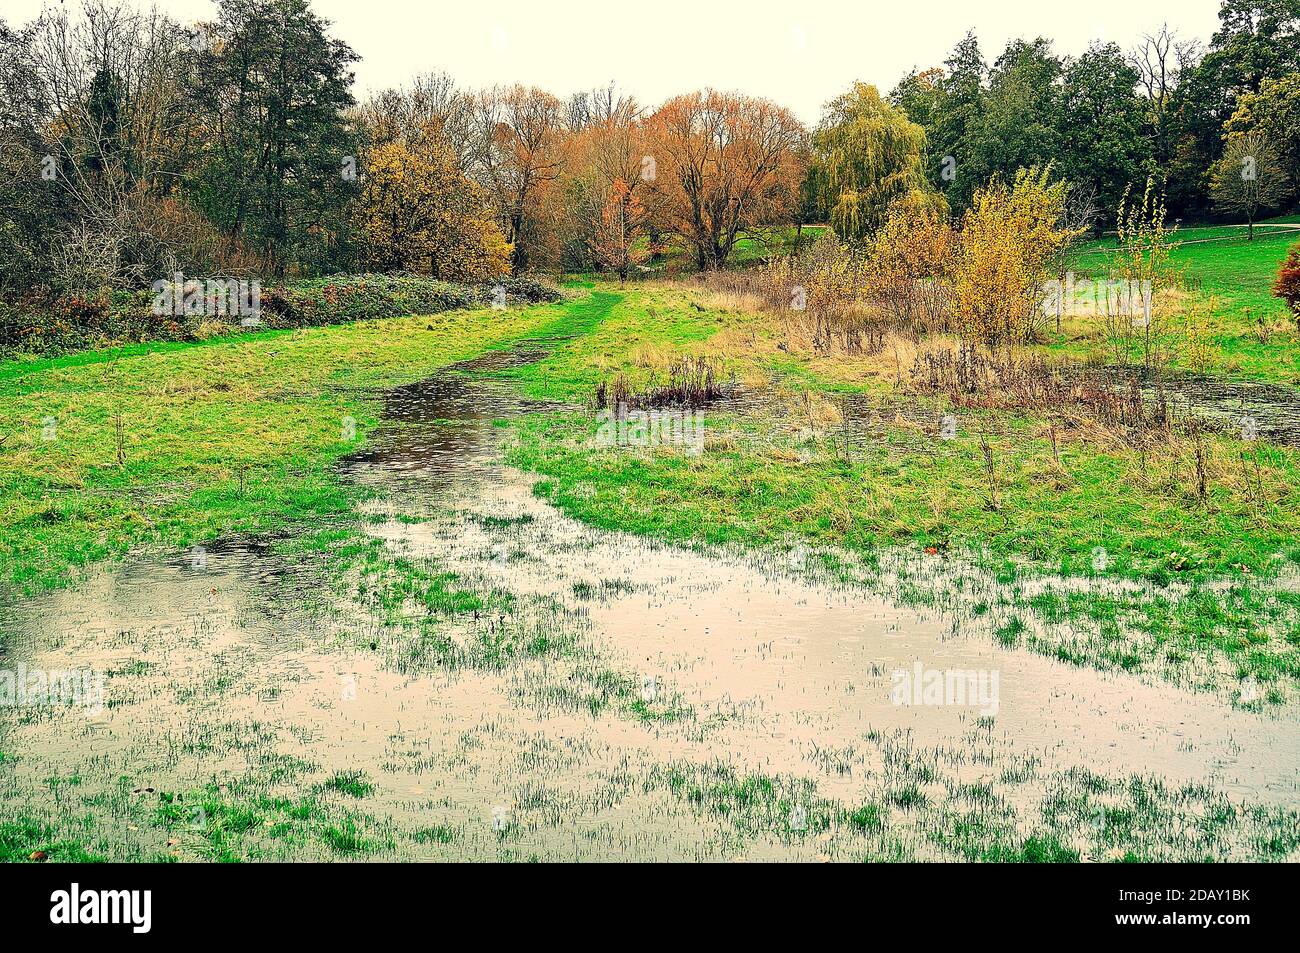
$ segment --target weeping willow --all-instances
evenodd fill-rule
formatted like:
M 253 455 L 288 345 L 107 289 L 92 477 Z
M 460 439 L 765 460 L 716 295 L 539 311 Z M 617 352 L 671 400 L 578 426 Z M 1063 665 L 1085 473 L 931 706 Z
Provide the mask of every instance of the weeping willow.
M 874 233 L 885 221 L 891 206 L 900 201 L 914 207 L 946 211 L 945 199 L 931 188 L 925 175 L 926 133 L 900 109 L 883 100 L 873 86 L 859 83 L 828 105 L 826 117 L 813 136 L 812 179 L 814 190 L 838 236 L 853 241 Z

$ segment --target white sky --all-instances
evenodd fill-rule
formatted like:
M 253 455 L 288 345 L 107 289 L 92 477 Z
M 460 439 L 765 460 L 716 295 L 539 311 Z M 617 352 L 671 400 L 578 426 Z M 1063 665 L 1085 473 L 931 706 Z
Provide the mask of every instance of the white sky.
M 611 81 L 651 105 L 678 93 L 709 86 L 764 96 L 790 107 L 807 123 L 817 120 L 822 104 L 860 78 L 887 92 L 910 68 L 939 65 L 967 29 L 975 28 L 987 59 L 994 59 L 1009 38 L 1043 35 L 1054 40 L 1057 53 L 1078 54 L 1095 38 L 1128 46 L 1166 21 L 1182 35 L 1207 41 L 1217 27 L 1218 0 L 1090 0 L 1086 3 L 1016 0 L 785 0 L 476 0 L 313 0 L 315 12 L 334 22 L 333 34 L 349 43 L 363 58 L 356 66 L 359 99 L 374 90 L 403 83 L 418 72 L 445 69 L 463 86 L 476 87 L 517 82 L 540 86 L 561 97 Z M 212 16 L 213 0 L 158 0 L 158 8 L 184 23 Z M 0 0 L 0 14 L 13 26 L 29 21 L 49 0 Z

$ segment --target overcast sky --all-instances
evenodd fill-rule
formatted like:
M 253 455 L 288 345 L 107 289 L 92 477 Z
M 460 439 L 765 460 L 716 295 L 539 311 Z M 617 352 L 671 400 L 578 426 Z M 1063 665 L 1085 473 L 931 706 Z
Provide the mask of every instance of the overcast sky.
M 615 0 L 313 0 L 314 10 L 334 23 L 333 34 L 349 43 L 363 58 L 356 68 L 359 95 L 404 82 L 421 71 L 446 70 L 462 85 L 474 87 L 517 82 L 539 86 L 561 96 L 613 81 L 649 105 L 675 94 L 708 86 L 765 96 L 790 107 L 807 123 L 817 120 L 822 104 L 860 78 L 887 92 L 910 68 L 939 65 L 966 30 L 974 28 L 990 61 L 1010 38 L 1043 35 L 1055 41 L 1057 53 L 1079 54 L 1096 38 L 1126 47 L 1166 21 L 1183 35 L 1207 40 L 1217 27 L 1218 0 L 1089 0 L 1085 3 L 1013 0 L 784 0 L 641 0 L 632 3 Z M 212 16 L 213 0 L 161 0 L 157 7 L 185 23 Z M 0 0 L 0 15 L 16 26 L 34 17 L 49 0 Z

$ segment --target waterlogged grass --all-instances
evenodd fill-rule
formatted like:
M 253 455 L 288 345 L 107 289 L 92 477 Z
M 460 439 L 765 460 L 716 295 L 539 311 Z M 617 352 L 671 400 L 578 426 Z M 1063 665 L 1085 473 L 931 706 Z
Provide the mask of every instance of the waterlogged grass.
M 73 863 L 103 863 L 108 859 L 104 856 L 88 851 L 76 837 L 79 832 L 75 828 L 59 827 L 42 818 L 21 813 L 11 819 L 0 821 L 0 863 L 51 861 Z
M 309 560 L 310 570 L 348 602 L 382 625 L 382 635 L 359 636 L 359 647 L 377 652 L 390 668 L 408 674 L 461 669 L 499 670 L 519 660 L 561 656 L 576 651 L 572 631 L 554 623 L 561 609 L 543 600 L 519 600 L 510 592 L 459 575 L 432 558 L 403 555 L 381 539 L 369 536 L 358 525 L 336 525 L 280 542 L 278 550 L 299 560 Z
M 1300 466 L 1293 451 L 1274 448 L 1260 451 L 1267 482 L 1264 492 L 1250 497 L 1226 475 L 1201 502 L 1190 484 L 1189 460 L 1172 457 L 1158 467 L 1149 457 L 1145 479 L 1132 455 L 1070 446 L 1057 467 L 1050 443 L 1027 428 L 991 437 L 996 487 L 992 492 L 979 440 L 971 435 L 920 445 L 909 431 L 888 431 L 879 443 L 855 446 L 847 452 L 827 433 L 820 438 L 790 431 L 779 422 L 711 415 L 705 452 L 692 456 L 673 448 L 595 448 L 595 419 L 588 413 L 533 415 L 519 422 L 509 461 L 546 477 L 536 491 L 569 514 L 592 524 L 674 540 L 769 545 L 798 540 L 868 551 L 882 545 L 905 543 L 942 549 L 984 547 L 996 555 L 1025 560 L 1063 574 L 1092 574 L 1095 549 L 1108 549 L 1107 571 L 1116 578 L 1195 579 L 1231 572 L 1269 573 L 1300 559 Z
M 1285 809 L 1235 805 L 1220 791 L 1200 785 L 1173 787 L 1149 776 L 1107 777 L 1081 768 L 1040 776 L 1033 759 L 1019 759 L 996 780 L 972 783 L 960 781 L 945 767 L 963 760 L 953 750 L 915 748 L 904 739 L 871 736 L 886 760 L 881 777 L 866 784 L 861 801 L 847 805 L 820 795 L 817 784 L 804 778 L 739 773 L 726 763 L 676 763 L 654 769 L 645 782 L 647 788 L 665 788 L 700 815 L 723 823 L 742 847 L 764 842 L 789 845 L 809 844 L 864 861 L 954 861 L 1008 863 L 1275 861 L 1285 860 L 1300 844 L 1299 814 Z M 1012 798 L 1031 807 L 1014 808 Z
M 582 404 L 600 381 L 622 374 L 637 388 L 654 379 L 680 354 L 716 357 L 726 373 L 775 401 L 768 413 L 709 411 L 704 453 L 690 456 L 674 448 L 599 448 L 594 438 L 598 422 L 590 411 L 535 414 L 510 422 L 515 438 L 507 462 L 543 476 L 535 492 L 568 514 L 592 525 L 684 543 L 736 544 L 782 550 L 796 543 L 841 547 L 867 559 L 881 547 L 902 545 L 942 553 L 977 553 L 980 564 L 998 566 L 998 582 L 1051 575 L 1150 584 L 1150 591 L 1122 596 L 1126 604 L 1095 638 L 1031 637 L 1023 630 L 1028 619 L 1055 623 L 1056 610 L 1045 600 L 1016 607 L 1024 619 L 998 621 L 997 640 L 1008 646 L 1023 644 L 1070 662 L 1139 672 L 1213 655 L 1237 671 L 1270 681 L 1296 679 L 1295 612 L 1270 594 L 1270 580 L 1300 562 L 1300 455 L 1294 449 L 1221 437 L 1209 438 L 1206 494 L 1200 496 L 1195 447 L 1189 440 L 1173 439 L 1143 453 L 1102 429 L 1057 428 L 1031 416 L 963 412 L 956 440 L 939 440 L 939 406 L 895 417 L 888 403 L 847 431 L 839 395 L 887 392 L 903 364 L 848 357 L 799 356 L 771 346 L 780 323 L 742 311 L 711 307 L 709 298 L 677 287 L 624 289 L 591 332 L 557 342 L 547 360 L 509 372 L 530 395 Z M 1065 619 L 1076 626 L 1099 628 L 1075 595 Z M 1215 580 L 1234 582 L 1249 604 L 1237 609 Z M 1196 587 L 1194 594 L 1160 594 L 1169 587 Z M 989 441 L 992 474 L 979 440 Z M 1195 246 L 1226 254 L 1224 244 Z M 1295 348 L 1275 340 L 1279 354 Z
M 1094 630 L 1104 645 L 1102 655 L 1117 668 L 1140 669 L 1148 655 L 1157 655 L 1175 666 L 1212 647 L 1226 658 L 1237 681 L 1250 677 L 1265 683 L 1266 692 L 1258 700 L 1247 695 L 1243 704 L 1281 703 L 1280 689 L 1267 688 L 1278 683 L 1293 683 L 1300 678 L 1300 593 L 1287 589 L 1266 591 L 1245 582 L 1226 586 L 1195 585 L 1177 596 L 1158 592 L 1083 592 L 1049 585 L 1028 600 L 1028 605 L 1047 623 L 1069 622 Z M 1047 651 L 1069 661 L 1082 662 L 1057 644 Z
M 568 833 L 540 849 L 530 839 L 642 796 L 699 822 L 676 847 L 738 858 L 755 849 L 804 858 L 1002 862 L 1288 860 L 1300 845 L 1296 812 L 1241 804 L 1206 786 L 1173 787 L 1154 777 L 1040 771 L 1035 757 L 991 754 L 993 719 L 979 719 L 971 745 L 938 750 L 868 731 L 863 751 L 818 748 L 826 776 L 861 778 L 847 800 L 831 798 L 812 780 L 714 760 L 702 743 L 726 726 L 698 714 L 670 691 L 626 672 L 582 635 L 588 602 L 628 597 L 631 584 L 613 577 L 566 588 L 578 606 L 510 591 L 367 533 L 330 465 L 361 442 L 342 437 L 346 416 L 362 440 L 377 410 L 366 388 L 405 384 L 449 363 L 522 339 L 551 349 L 546 360 L 497 373 L 533 397 L 582 405 L 597 383 L 619 372 L 643 386 L 680 354 L 711 354 L 746 382 L 776 374 L 797 396 L 881 389 L 852 359 L 809 361 L 758 345 L 776 333 L 758 316 L 713 309 L 680 289 L 592 287 L 590 294 L 555 306 L 369 323 L 0 369 L 0 413 L 21 422 L 0 452 L 5 596 L 62 584 L 86 563 L 147 543 L 181 546 L 232 533 L 295 527 L 274 548 L 313 581 L 309 598 L 335 621 L 346 652 L 377 653 L 382 667 L 411 678 L 474 679 L 527 711 L 529 721 L 610 726 L 694 745 L 694 756 L 605 766 L 598 786 L 574 792 L 536 766 L 566 772 L 587 741 L 508 738 L 503 715 L 474 716 L 456 744 L 432 752 L 425 739 L 387 739 L 388 755 L 362 772 L 352 764 L 308 765 L 288 753 L 296 726 L 214 725 L 185 740 L 186 756 L 239 756 L 254 767 L 198 787 L 141 788 L 124 760 L 94 762 L 94 771 L 15 773 L 11 756 L 0 756 L 0 860 L 243 860 L 430 856 L 567 857 Z M 885 417 L 850 441 L 833 420 L 768 411 L 712 410 L 705 453 L 594 447 L 595 417 L 575 408 L 511 421 L 507 462 L 542 475 L 535 491 L 568 514 L 595 525 L 681 542 L 735 544 L 783 554 L 795 543 L 827 550 L 808 560 L 847 583 L 886 579 L 900 601 L 944 606 L 930 567 L 972 557 L 988 584 L 968 600 L 1004 647 L 1024 646 L 1072 663 L 1146 673 L 1157 661 L 1199 673 L 1207 660 L 1264 683 L 1256 708 L 1287 698 L 1300 674 L 1300 596 L 1267 583 L 1300 559 L 1300 472 L 1295 451 L 1215 441 L 1207 497 L 1196 494 L 1188 447 L 1137 455 L 1085 432 L 1061 440 L 1059 462 L 1041 425 L 1030 419 L 965 418 L 957 440 L 939 441 L 925 423 Z M 381 815 L 401 765 L 482 783 L 476 750 L 496 745 L 520 757 L 519 785 L 499 795 L 510 820 L 500 831 L 478 803 L 474 815 L 435 800 L 401 824 Z M 252 690 L 238 672 L 215 671 L 170 689 L 183 707 Z M 465 517 L 493 543 L 514 541 L 530 518 L 480 512 Z M 984 431 L 994 457 L 991 483 L 978 437 Z M 41 439 L 44 416 L 57 419 L 55 440 Z M 1093 633 L 1087 639 L 1050 633 L 1057 627 Z M 529 556 L 504 546 L 506 564 Z M 1260 465 L 1234 463 L 1245 449 Z M 118 409 L 124 460 L 118 465 Z
M 1191 688 L 1234 695 L 1247 675 L 1261 682 L 1260 704 L 1282 704 L 1300 681 L 1300 598 L 1273 578 L 1300 559 L 1295 532 L 1295 461 L 1289 454 L 1274 490 L 1293 502 L 1264 509 L 1220 486 L 1206 501 L 1139 480 L 1129 459 L 1066 451 L 1058 470 L 1048 442 L 995 437 L 999 505 L 991 509 L 979 444 L 963 438 L 925 448 L 902 439 L 856 447 L 848 454 L 831 441 L 801 441 L 769 422 L 712 415 L 705 452 L 693 457 L 673 448 L 594 448 L 590 415 L 535 415 L 519 422 L 507 459 L 542 476 L 533 491 L 566 513 L 589 524 L 685 544 L 735 545 L 785 553 L 795 545 L 826 549 L 806 560 L 817 573 L 849 585 L 866 585 L 909 605 L 930 606 L 971 620 L 998 610 L 988 627 L 995 641 L 1077 664 L 1144 674 Z M 941 585 L 936 575 L 946 563 L 958 577 Z M 892 558 L 899 545 L 914 554 L 910 560 Z M 996 582 L 992 605 L 983 587 Z
M 180 547 L 235 533 L 266 532 L 294 522 L 348 513 L 354 500 L 330 473 L 334 459 L 359 447 L 376 416 L 374 391 L 418 380 L 445 365 L 573 321 L 584 306 L 562 303 L 517 310 L 459 312 L 254 335 L 189 345 L 145 346 L 0 367 L 0 601 L 67 584 L 92 562 L 119 556 L 141 543 Z
M 97 862 L 129 860 L 153 862 L 199 861 L 216 862 L 383 855 L 395 850 L 392 824 L 379 821 L 345 802 L 370 795 L 367 780 L 340 773 L 311 790 L 292 793 L 292 784 L 313 771 L 310 765 L 293 763 L 266 750 L 267 738 L 260 738 L 247 749 L 260 756 L 263 768 L 229 780 L 186 789 L 133 788 L 129 777 L 104 775 L 84 791 L 67 791 L 51 805 L 12 810 L 15 791 L 7 791 L 3 803 L 5 818 L 0 821 L 0 862 Z M 278 771 L 263 770 L 276 764 Z

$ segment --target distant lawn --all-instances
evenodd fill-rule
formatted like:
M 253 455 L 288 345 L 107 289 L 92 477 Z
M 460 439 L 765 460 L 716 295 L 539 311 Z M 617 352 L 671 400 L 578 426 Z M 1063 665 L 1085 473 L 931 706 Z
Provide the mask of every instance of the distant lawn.
M 1210 304 L 1207 329 L 1216 355 L 1212 373 L 1300 385 L 1300 335 L 1285 304 L 1270 293 L 1279 267 L 1292 243 L 1300 241 L 1300 229 L 1269 228 L 1267 223 L 1257 226 L 1253 242 L 1246 239 L 1245 230 L 1218 226 L 1179 229 L 1174 236 L 1180 241 L 1171 254 L 1171 265 L 1180 270 L 1189 290 Z M 1109 264 L 1117 243 L 1111 236 L 1081 245 L 1069 258 L 1065 266 L 1079 275 L 1102 279 L 1110 275 Z M 1077 322 L 1066 322 L 1065 334 L 1051 338 L 1050 349 L 1075 357 L 1084 357 L 1090 345 L 1080 336 L 1085 329 Z M 1267 344 L 1258 339 L 1256 327 L 1261 318 L 1273 329 Z M 1176 335 L 1170 341 L 1176 353 L 1185 342 Z
M 727 262 L 729 266 L 742 268 L 757 265 L 770 258 L 788 254 L 797 247 L 806 248 L 830 230 L 826 225 L 806 225 L 801 230 L 793 227 L 776 228 L 742 234 L 733 248 Z M 693 249 L 685 242 L 674 240 L 661 256 L 646 265 L 652 270 L 672 274 L 688 273 L 696 270 L 696 263 Z

